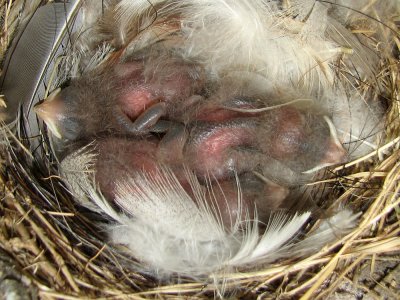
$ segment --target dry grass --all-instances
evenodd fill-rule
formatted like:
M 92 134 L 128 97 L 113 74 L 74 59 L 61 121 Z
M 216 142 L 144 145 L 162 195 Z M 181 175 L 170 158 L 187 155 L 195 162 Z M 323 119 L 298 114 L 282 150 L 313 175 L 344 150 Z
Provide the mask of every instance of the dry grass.
M 134 268 L 122 266 L 135 266 L 136 262 L 105 243 L 101 227 L 96 228 L 92 223 L 92 219 L 101 220 L 101 216 L 95 215 L 74 205 L 71 197 L 58 176 L 50 156 L 44 156 L 42 161 L 35 160 L 24 146 L 28 141 L 11 138 L 12 147 L 5 145 L 1 157 L 0 246 L 11 256 L 28 286 L 36 287 L 39 297 L 45 299 L 85 299 L 89 298 L 104 299 L 195 298 L 212 297 L 216 289 L 211 278 L 200 283 L 181 278 L 178 283 L 158 282 L 145 274 L 134 273 Z M 334 187 L 335 200 L 329 207 L 348 206 L 363 213 L 358 227 L 346 236 L 309 257 L 295 261 L 283 261 L 271 266 L 251 271 L 223 274 L 226 279 L 226 289 L 234 291 L 235 296 L 265 299 L 326 299 L 338 292 L 345 291 L 360 295 L 367 295 L 372 299 L 399 298 L 400 212 L 400 95 L 400 61 L 391 56 L 385 56 L 382 60 L 382 68 L 376 83 L 385 88 L 383 95 L 390 105 L 386 117 L 386 140 L 378 150 L 356 161 L 334 169 L 331 178 L 313 185 L 329 184 Z M 0 0 L 0 11 L 3 31 L 0 37 L 0 58 L 2 58 L 18 23 L 17 12 L 21 9 L 23 1 Z M 397 56 L 400 48 L 399 36 L 395 36 L 393 43 Z M 371 32 L 371 28 L 359 27 L 356 32 Z M 386 25 L 396 28 L 394 22 Z

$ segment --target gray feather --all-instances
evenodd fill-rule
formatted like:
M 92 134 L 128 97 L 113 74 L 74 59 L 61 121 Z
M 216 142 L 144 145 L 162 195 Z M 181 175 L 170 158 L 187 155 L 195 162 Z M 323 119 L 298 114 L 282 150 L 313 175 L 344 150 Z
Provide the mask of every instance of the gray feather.
M 5 97 L 7 103 L 6 116 L 6 124 L 16 119 L 18 115 L 19 107 L 23 106 L 23 122 L 30 128 L 27 128 L 29 136 L 38 134 L 38 127 L 35 115 L 32 111 L 32 106 L 44 96 L 46 79 L 49 75 L 54 58 L 59 51 L 60 47 L 68 32 L 73 20 L 77 13 L 80 6 L 81 0 L 71 0 L 64 3 L 53 3 L 40 7 L 20 31 L 20 34 L 15 38 L 13 43 L 7 54 L 0 83 L 1 92 Z

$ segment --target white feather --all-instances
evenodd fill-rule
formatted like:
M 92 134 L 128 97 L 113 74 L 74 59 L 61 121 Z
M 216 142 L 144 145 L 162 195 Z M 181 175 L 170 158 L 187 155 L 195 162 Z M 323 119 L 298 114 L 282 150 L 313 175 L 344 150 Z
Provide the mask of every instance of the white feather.
M 179 16 L 181 24 L 181 38 L 185 41 L 180 48 L 182 56 L 204 62 L 209 68 L 211 73 L 220 76 L 233 69 L 251 70 L 262 74 L 280 87 L 288 83 L 306 87 L 310 90 L 323 90 L 332 86 L 337 70 L 334 62 L 345 52 L 351 55 L 352 68 L 365 73 L 370 66 L 368 59 L 372 55 L 364 55 L 367 50 L 342 24 L 332 18 L 329 12 L 336 5 L 312 1 L 295 1 L 292 6 L 285 9 L 279 8 L 276 2 L 269 2 L 261 0 L 252 0 L 236 1 L 232 0 L 174 1 L 156 1 L 151 4 L 146 1 L 120 1 L 116 8 L 117 27 L 120 27 L 120 36 L 130 36 L 128 31 L 135 27 L 142 37 L 133 41 L 134 44 L 143 43 L 143 35 L 161 36 L 162 29 L 167 32 L 169 15 Z M 163 21 L 161 29 L 153 23 L 157 18 Z M 137 50 L 137 46 L 131 48 Z
M 350 159 L 355 159 L 377 149 L 382 137 L 384 124 L 383 119 L 384 112 L 379 103 L 375 99 L 371 99 L 371 94 L 362 94 L 362 93 L 355 90 L 347 95 L 342 94 L 338 91 L 339 95 L 332 104 L 333 110 L 333 121 L 337 130 L 339 138 L 348 151 Z
M 76 189 L 75 194 L 81 197 L 88 197 L 96 207 L 95 211 L 106 214 L 116 223 L 108 226 L 110 241 L 127 246 L 133 256 L 142 261 L 145 269 L 161 276 L 176 273 L 180 275 L 197 276 L 208 275 L 214 272 L 225 272 L 238 267 L 249 267 L 262 263 L 270 263 L 278 259 L 306 255 L 342 234 L 355 225 L 354 219 L 349 211 L 337 214 L 342 222 L 335 222 L 336 227 L 329 227 L 325 224 L 311 236 L 301 242 L 293 242 L 294 238 L 310 216 L 308 212 L 290 217 L 282 213 L 278 213 L 272 216 L 264 232 L 260 232 L 257 217 L 248 218 L 240 223 L 236 222 L 230 229 L 224 228 L 218 216 L 218 207 L 210 206 L 194 177 L 189 178 L 196 199 L 192 199 L 183 188 L 172 172 L 162 168 L 156 177 L 145 174 L 127 178 L 118 183 L 116 201 L 123 211 L 118 213 L 105 199 L 95 186 L 91 173 L 86 172 L 93 167 L 95 157 L 91 151 L 86 149 L 72 154 L 61 163 L 62 173 L 67 181 L 73 180 L 69 187 Z M 80 202 L 85 205 L 85 201 Z

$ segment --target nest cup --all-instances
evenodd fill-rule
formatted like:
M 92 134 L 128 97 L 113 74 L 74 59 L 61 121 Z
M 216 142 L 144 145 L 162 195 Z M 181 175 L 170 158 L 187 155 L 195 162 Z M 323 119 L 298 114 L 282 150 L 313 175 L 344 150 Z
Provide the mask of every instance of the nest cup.
M 221 275 L 224 281 L 222 294 L 220 283 L 215 283 L 215 277 L 198 280 L 178 276 L 160 280 L 141 270 L 139 262 L 114 245 L 108 244 L 102 222 L 106 221 L 103 216 L 94 213 L 78 205 L 59 176 L 57 163 L 46 134 L 35 137 L 29 136 L 25 122 L 3 127 L 4 136 L 1 155 L 1 184 L 2 190 L 0 229 L 0 295 L 8 296 L 15 292 L 22 299 L 34 298 L 53 299 L 124 298 L 140 299 L 161 298 L 207 298 L 219 296 L 255 299 L 343 299 L 347 297 L 351 299 L 394 299 L 399 297 L 400 257 L 399 219 L 400 161 L 399 53 L 400 43 L 398 28 L 400 17 L 398 13 L 393 19 L 380 19 L 380 15 L 371 15 L 381 31 L 392 37 L 391 50 L 381 49 L 380 70 L 373 82 L 362 88 L 387 104 L 383 137 L 377 150 L 361 158 L 342 166 L 329 168 L 325 172 L 324 180 L 314 183 L 318 188 L 314 197 L 323 212 L 347 206 L 356 212 L 362 212 L 358 226 L 342 237 L 304 259 L 286 259 L 267 266 L 262 266 Z M 2 61 L 21 21 L 30 16 L 43 2 L 16 0 L 12 1 L 0 1 L 0 10 L 2 27 L 0 57 Z M 360 20 L 353 32 L 371 37 L 377 49 L 381 46 L 380 41 L 373 38 L 375 28 L 363 27 L 364 14 L 360 14 Z M 302 232 L 304 236 L 309 235 L 320 221 L 311 219 Z M 329 190 L 321 200 L 321 186 Z

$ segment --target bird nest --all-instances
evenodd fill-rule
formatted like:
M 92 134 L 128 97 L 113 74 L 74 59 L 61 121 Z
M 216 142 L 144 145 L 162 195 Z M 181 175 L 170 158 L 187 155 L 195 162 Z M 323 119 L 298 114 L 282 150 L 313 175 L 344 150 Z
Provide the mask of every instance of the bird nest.
M 43 152 L 40 160 L 29 149 L 29 140 L 22 127 L 12 133 L 6 126 L 3 133 L 10 138 L 4 139 L 1 152 L 0 251 L 0 295 L 18 295 L 20 299 L 35 298 L 52 299 L 123 298 L 142 299 L 157 298 L 166 299 L 179 297 L 192 299 L 213 297 L 220 292 L 214 278 L 199 280 L 181 277 L 158 280 L 149 274 L 134 271 L 139 262 L 128 256 L 116 246 L 107 243 L 104 231 L 97 221 L 103 217 L 77 205 L 59 175 L 56 162 L 47 145 L 45 136 L 40 146 Z M 391 55 L 381 55 L 380 71 L 375 80 L 375 85 L 366 87 L 377 97 L 384 99 L 388 107 L 385 118 L 385 138 L 377 150 L 359 159 L 328 170 L 324 180 L 312 184 L 325 186 L 331 190 L 320 205 L 324 211 L 340 207 L 349 207 L 356 212 L 361 212 L 358 225 L 347 234 L 308 257 L 301 259 L 286 259 L 267 266 L 223 275 L 225 295 L 235 297 L 269 299 L 399 299 L 400 258 L 400 206 L 400 96 L 399 59 L 400 43 L 399 34 L 392 34 L 398 27 L 400 16 L 391 20 L 378 20 L 378 16 L 370 16 L 383 23 L 384 32 L 393 35 Z M 0 7 L 2 29 L 0 48 L 0 57 L 2 61 L 22 16 L 28 16 L 44 1 L 31 1 L 29 5 L 22 0 L 1 0 Z M 306 237 L 319 221 L 311 220 L 303 230 Z M 361 21 L 358 31 L 372 37 L 374 28 L 364 28 Z M 378 49 L 380 41 L 375 41 Z

